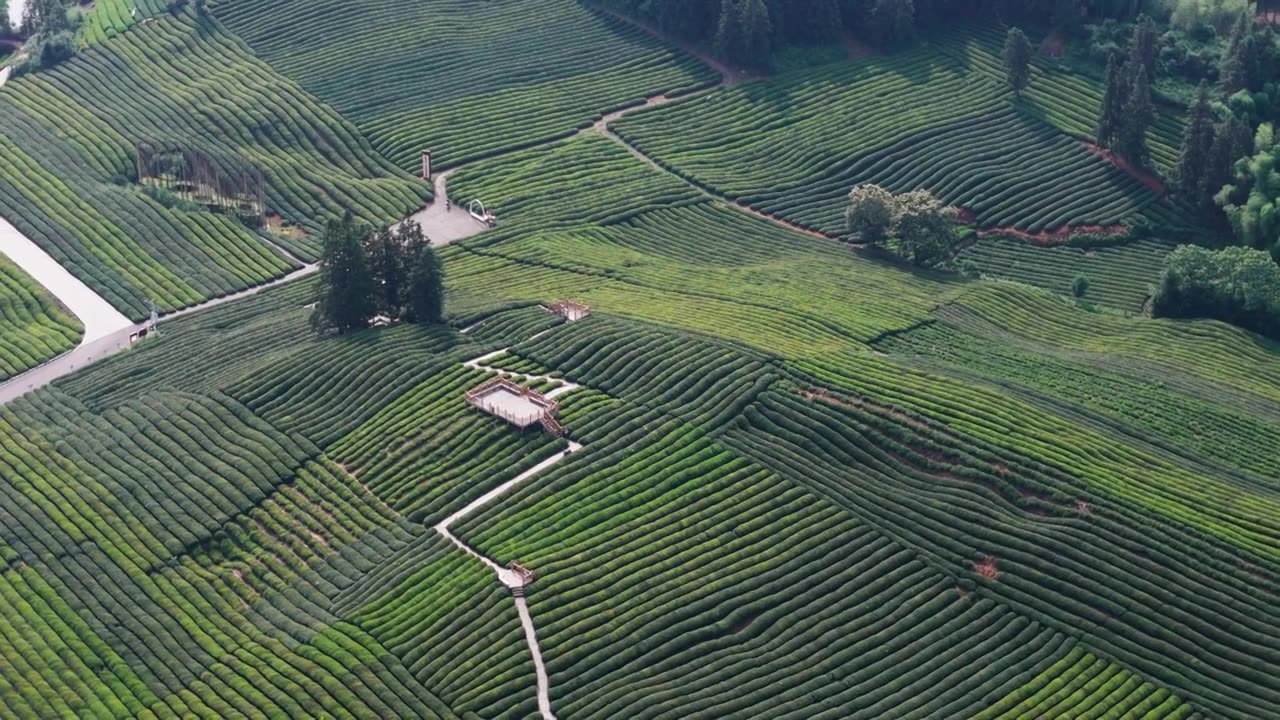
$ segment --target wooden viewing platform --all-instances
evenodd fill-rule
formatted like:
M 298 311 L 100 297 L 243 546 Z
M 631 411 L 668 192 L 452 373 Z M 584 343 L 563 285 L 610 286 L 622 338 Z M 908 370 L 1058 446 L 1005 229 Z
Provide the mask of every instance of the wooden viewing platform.
M 465 397 L 467 405 L 496 416 L 522 430 L 539 423 L 556 437 L 563 435 L 563 430 L 556 418 L 560 407 L 557 401 L 502 377 L 487 382 L 467 392 Z
M 592 309 L 590 305 L 569 300 L 562 300 L 546 307 L 549 312 L 560 315 L 570 322 L 573 322 L 587 317 L 592 314 Z

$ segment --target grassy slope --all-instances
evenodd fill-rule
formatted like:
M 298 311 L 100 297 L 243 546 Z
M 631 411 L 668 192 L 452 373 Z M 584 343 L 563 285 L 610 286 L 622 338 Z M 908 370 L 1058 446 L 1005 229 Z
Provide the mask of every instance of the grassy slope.
M 82 335 L 82 327 L 78 320 L 62 309 L 46 291 L 7 258 L 0 255 L 0 381 L 7 379 L 75 347 Z
M 651 95 L 710 84 L 714 75 L 692 59 L 660 45 L 640 31 L 591 12 L 575 0 L 506 0 L 478 3 L 461 0 L 432 0 L 410 3 L 382 0 L 320 5 L 304 0 L 221 0 L 214 12 L 271 64 L 356 122 L 379 150 L 407 170 L 416 169 L 422 149 L 432 149 L 436 167 L 452 166 L 480 156 L 570 133 L 602 113 Z
M 1181 222 L 1182 213 L 1066 136 L 1088 139 L 1084 118 L 1095 118 L 1100 97 L 1089 81 L 1055 72 L 1037 72 L 1023 102 L 1016 103 L 1005 86 L 991 36 L 964 32 L 899 53 L 800 71 L 717 91 L 711 97 L 639 112 L 615 124 L 618 132 L 629 142 L 674 171 L 727 196 L 827 233 L 843 234 L 843 204 L 849 188 L 861 182 L 877 182 L 901 190 L 925 187 L 953 203 L 975 208 L 980 224 L 1036 230 L 1119 222 L 1142 213 Z M 1154 158 L 1166 167 L 1180 139 L 1179 120 L 1162 115 L 1151 134 Z
M 135 318 L 145 314 L 145 300 L 152 297 L 163 310 L 178 308 L 279 276 L 293 267 L 251 232 L 225 216 L 163 208 L 132 184 L 136 143 L 178 143 L 217 158 L 235 158 L 261 168 L 267 178 L 267 210 L 314 231 L 326 216 L 349 209 L 370 222 L 389 222 L 419 204 L 427 189 L 377 156 L 352 126 L 248 54 L 244 46 L 215 25 L 165 17 L 88 51 L 57 69 L 11 83 L 0 100 L 7 133 L 0 146 L 7 162 L 0 174 L 0 212 L 119 308 Z M 306 238 L 281 242 L 304 258 L 314 257 L 316 241 Z
M 424 531 L 423 525 L 558 446 L 461 411 L 460 391 L 479 377 L 457 367 L 460 359 L 514 344 L 503 366 L 548 369 L 588 386 L 566 397 L 563 420 L 587 450 L 460 525 L 458 533 L 497 560 L 530 563 L 540 575 L 529 596 L 561 716 L 967 717 L 1010 714 L 1259 717 L 1280 700 L 1280 547 L 1274 465 L 1266 454 L 1280 425 L 1280 349 L 1218 323 L 1169 323 L 1096 314 L 1021 286 L 902 271 L 851 249 L 743 215 L 650 168 L 604 138 L 586 137 L 475 164 L 455 176 L 456 198 L 482 197 L 501 217 L 499 229 L 444 251 L 452 316 L 486 322 L 466 337 L 442 328 L 403 327 L 321 339 L 307 329 L 310 281 L 176 322 L 160 338 L 0 411 L 0 619 L 0 699 L 6 714 L 315 714 L 529 716 L 533 675 L 508 599 L 479 565 Z M 588 300 L 601 316 L 520 343 L 551 324 L 537 304 L 565 297 Z

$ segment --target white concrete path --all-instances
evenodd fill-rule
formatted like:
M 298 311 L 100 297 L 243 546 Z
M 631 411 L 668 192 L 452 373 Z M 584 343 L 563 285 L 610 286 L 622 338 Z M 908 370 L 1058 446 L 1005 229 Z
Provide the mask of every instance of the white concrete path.
M 455 536 L 449 529 L 452 525 L 562 461 L 570 455 L 583 449 L 583 445 L 570 441 L 566 450 L 557 454 L 492 490 L 436 525 L 434 529 L 456 546 L 468 554 L 478 559 L 495 572 L 500 582 L 514 591 L 523 588 L 524 580 L 520 575 L 499 565 L 491 559 L 482 555 Z M 549 692 L 549 679 L 537 640 L 536 631 L 525 598 L 521 595 L 513 597 L 535 668 L 538 706 L 543 720 L 556 720 L 551 708 Z
M 491 559 L 482 555 L 455 536 L 449 528 L 454 524 L 559 463 L 571 455 L 583 449 L 581 444 L 569 440 L 567 449 L 545 460 L 490 491 L 437 524 L 434 529 L 466 553 L 478 559 L 495 572 L 500 582 L 514 591 L 522 589 L 525 581 L 520 575 L 499 565 Z M 536 631 L 523 593 L 513 593 L 517 610 L 535 668 L 539 712 L 544 720 L 556 720 L 551 708 L 549 692 L 549 679 L 536 637 Z M 486 362 L 507 352 L 508 347 L 462 363 L 467 367 L 494 373 L 509 373 L 499 368 L 488 366 Z M 581 386 L 560 379 L 543 376 L 517 375 L 532 379 L 554 380 L 566 384 L 549 393 L 548 397 L 564 394 Z
M 35 243 L 20 233 L 17 228 L 0 217 L 0 250 L 58 299 L 84 326 L 83 344 L 90 344 L 133 325 L 131 321 L 95 292 L 64 268 L 51 256 Z
M 0 251 L 30 275 L 82 322 L 85 329 L 81 342 L 76 348 L 0 384 L 0 406 L 129 347 L 131 335 L 142 328 L 143 324 L 134 323 L 103 298 L 64 268 L 51 256 L 7 221 L 0 217 Z M 163 323 L 254 295 L 264 290 L 316 272 L 316 265 L 304 265 L 298 269 L 276 280 L 161 316 L 158 321 Z M 287 253 L 277 247 L 278 251 L 289 258 Z
M 451 205 L 447 187 L 448 179 L 458 168 L 435 175 L 433 183 L 433 201 L 406 219 L 418 221 L 433 246 L 441 246 L 479 234 L 488 230 L 489 226 L 471 216 L 466 208 Z
M 466 367 L 492 373 L 507 375 L 517 382 L 524 381 L 538 381 L 559 383 L 560 386 L 546 393 L 545 397 L 554 398 L 580 388 L 581 386 L 566 379 L 542 375 L 537 375 L 521 373 L 486 364 L 487 362 L 508 352 L 511 348 L 504 348 L 463 363 Z M 534 336 L 542 335 L 549 331 L 545 331 Z

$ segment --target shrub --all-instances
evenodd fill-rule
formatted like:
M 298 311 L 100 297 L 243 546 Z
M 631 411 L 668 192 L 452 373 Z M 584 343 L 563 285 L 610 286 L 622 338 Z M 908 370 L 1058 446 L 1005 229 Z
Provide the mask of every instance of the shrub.
M 1072 295 L 1077 298 L 1082 298 L 1087 294 L 1090 283 L 1088 279 L 1085 275 L 1077 275 L 1072 282 Z
M 42 39 L 39 44 L 38 55 L 38 61 L 39 69 L 48 69 L 71 58 L 76 54 L 77 48 L 73 32 L 63 31 Z
M 1181 246 L 1170 255 L 1162 281 L 1154 300 L 1153 312 L 1157 317 L 1210 318 L 1222 320 L 1276 339 L 1280 339 L 1280 268 L 1265 252 L 1236 247 L 1213 251 L 1193 246 Z

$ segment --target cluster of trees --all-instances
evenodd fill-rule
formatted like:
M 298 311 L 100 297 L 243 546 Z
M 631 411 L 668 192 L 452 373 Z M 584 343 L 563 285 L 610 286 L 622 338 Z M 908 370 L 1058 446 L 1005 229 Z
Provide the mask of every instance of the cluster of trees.
M 29 0 L 23 9 L 21 31 L 30 41 L 28 46 L 30 50 L 28 58 L 15 66 L 13 71 L 15 76 L 49 68 L 74 56 L 77 50 L 73 19 L 65 0 Z M 80 21 L 77 13 L 75 20 Z
M 1089 19 L 1115 18 L 1130 19 L 1136 14 L 1138 3 L 1133 0 L 598 0 L 605 7 L 656 26 L 660 31 L 680 38 L 712 46 L 724 60 L 749 68 L 768 69 L 771 49 L 786 45 L 836 42 L 846 30 L 889 49 L 912 42 L 922 30 L 984 15 L 1010 21 L 1019 19 L 1040 23 L 1049 16 L 1065 25 L 1077 26 Z
M 319 292 L 312 322 L 321 329 L 345 333 L 369 327 L 370 320 L 379 315 L 408 322 L 437 323 L 442 322 L 444 310 L 443 271 L 439 260 L 418 223 L 409 220 L 395 229 L 386 228 L 379 230 L 355 222 L 349 213 L 341 220 L 331 221 L 326 228 L 320 262 Z
M 1261 250 L 1269 250 L 1276 263 L 1280 265 L 1280 144 L 1277 140 L 1274 125 L 1265 123 L 1259 127 L 1252 144 L 1255 154 L 1243 158 L 1235 164 L 1233 177 L 1216 196 L 1242 245 Z
M 946 206 L 928 191 L 918 190 L 896 195 L 877 185 L 863 184 L 855 187 L 850 193 L 846 216 L 847 230 L 867 244 L 884 248 L 901 258 L 919 266 L 929 266 L 949 257 L 956 241 L 953 225 L 956 215 L 955 209 Z
M 1148 167 L 1150 159 L 1146 138 L 1147 131 L 1155 117 L 1151 87 L 1155 72 L 1158 35 L 1153 20 L 1144 14 L 1135 26 L 1129 45 L 1128 56 L 1122 63 L 1117 54 L 1108 59 L 1104 82 L 1104 97 L 1095 136 L 1099 145 L 1109 149 L 1138 167 Z
M 1264 252 L 1238 247 L 1215 251 L 1193 246 L 1181 246 L 1169 256 L 1165 272 L 1153 303 L 1153 314 L 1158 317 L 1192 318 L 1204 317 L 1222 320 L 1280 340 L 1280 268 Z
M 1208 84 L 1202 82 L 1188 111 L 1179 160 L 1173 174 L 1173 181 L 1178 191 L 1183 197 L 1206 213 L 1218 205 L 1216 198 L 1231 180 L 1233 166 L 1237 159 L 1247 156 L 1253 149 L 1252 134 L 1248 123 L 1232 113 L 1225 112 L 1226 117 L 1220 120 L 1214 109 Z

